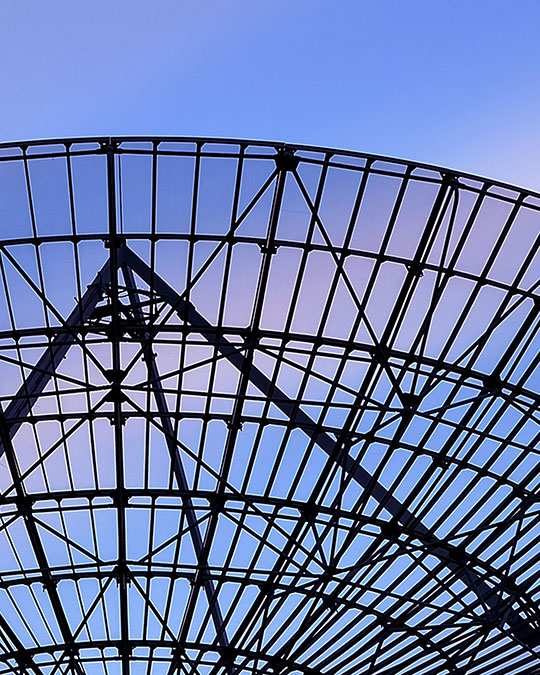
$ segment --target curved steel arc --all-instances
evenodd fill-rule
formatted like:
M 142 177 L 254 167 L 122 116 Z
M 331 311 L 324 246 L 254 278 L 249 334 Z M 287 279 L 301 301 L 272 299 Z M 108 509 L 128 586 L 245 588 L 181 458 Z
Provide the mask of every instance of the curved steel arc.
M 219 655 L 222 665 L 234 659 L 243 659 L 249 662 L 245 672 L 254 672 L 272 673 L 276 671 L 297 672 L 307 675 L 321 675 L 325 672 L 335 673 L 341 671 L 339 663 L 328 671 L 304 663 L 270 654 L 262 655 L 258 651 L 241 648 L 218 646 L 212 647 L 204 642 L 189 640 L 185 642 L 185 649 L 192 653 L 197 652 L 204 658 L 205 654 L 210 658 L 202 664 L 206 670 L 216 663 L 215 654 Z M 55 652 L 65 650 L 66 645 L 42 645 L 32 648 L 24 648 L 19 652 L 15 650 L 4 652 L 0 657 L 0 661 L 19 660 L 22 664 L 35 662 L 37 656 L 43 664 L 43 669 L 36 672 L 57 672 L 58 663 L 54 658 Z M 475 665 L 484 665 L 491 670 L 496 667 L 497 675 L 511 673 L 516 664 L 508 661 L 503 647 L 496 647 L 493 638 L 486 636 L 480 642 L 485 654 L 476 661 Z M 114 661 L 114 650 L 121 650 L 121 640 L 80 640 L 80 650 L 90 649 L 110 652 L 102 659 Z M 129 642 L 131 651 L 141 647 L 153 650 L 174 650 L 174 643 L 170 641 L 146 639 L 133 639 Z M 439 665 L 433 664 L 431 670 L 427 671 L 428 675 L 462 675 L 468 671 L 454 666 L 451 661 L 443 665 L 444 657 L 439 656 Z M 519 674 L 538 675 L 535 654 L 528 654 L 519 660 Z M 195 659 L 186 653 L 181 656 L 174 655 L 172 662 L 176 669 L 187 668 L 189 673 L 194 666 Z M 478 650 L 470 636 L 466 636 L 456 643 L 457 651 L 464 642 L 465 648 L 464 654 L 467 658 L 474 657 Z M 400 666 L 391 666 L 384 668 L 384 661 L 391 665 L 391 653 L 377 668 L 376 672 L 382 675 L 397 675 L 402 671 Z M 21 668 L 13 668 L 1 672 L 16 675 L 27 672 L 28 665 Z M 171 664 L 171 659 L 162 653 L 159 659 L 165 666 Z M 410 644 L 402 648 L 405 658 L 410 651 Z M 51 662 L 47 662 L 42 656 L 51 654 Z M 388 639 L 392 634 L 391 627 L 386 634 Z M 258 661 L 262 661 L 258 668 L 252 665 Z M 409 656 L 409 667 L 414 663 Z M 355 669 L 345 671 L 352 675 Z
M 524 195 L 540 198 L 540 192 L 488 177 L 472 174 L 453 168 L 384 155 L 380 155 L 345 149 L 268 140 L 237 138 L 227 138 L 194 136 L 101 136 L 57 138 L 14 141 L 0 143 L 0 149 L 11 149 L 15 150 L 53 146 L 63 146 L 63 150 L 36 151 L 28 157 L 65 157 L 71 154 L 92 155 L 105 147 L 114 147 L 116 152 L 131 152 L 135 154 L 151 154 L 163 143 L 181 143 L 192 144 L 198 148 L 217 144 L 242 147 L 272 148 L 276 151 L 287 149 L 309 153 L 317 153 L 332 157 L 355 158 L 368 161 L 404 165 L 412 168 L 436 172 L 443 176 L 459 177 L 495 186 L 514 192 L 518 190 Z M 123 143 L 147 143 L 153 146 L 153 150 L 128 150 L 117 148 Z M 90 144 L 96 146 L 73 153 L 71 147 L 78 144 Z M 16 155 L 0 155 L 0 162 L 16 159 Z M 344 169 L 366 168 L 344 163 Z M 194 150 L 171 154 L 194 155 Z M 305 161 L 317 161 L 307 157 Z

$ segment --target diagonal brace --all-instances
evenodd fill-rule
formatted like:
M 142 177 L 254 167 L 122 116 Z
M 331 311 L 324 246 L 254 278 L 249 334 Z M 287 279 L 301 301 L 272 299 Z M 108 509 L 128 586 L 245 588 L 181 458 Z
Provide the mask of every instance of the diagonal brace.
M 497 613 L 499 602 L 496 591 L 483 581 L 475 571 L 452 559 L 454 552 L 445 542 L 437 540 L 421 520 L 404 508 L 400 501 L 379 483 L 373 483 L 371 474 L 348 455 L 338 451 L 335 441 L 326 432 L 318 430 L 312 419 L 305 413 L 278 388 L 271 381 L 262 371 L 252 365 L 249 378 L 253 385 L 273 401 L 278 408 L 308 434 L 328 456 L 334 458 L 346 473 L 350 475 L 357 483 L 366 488 L 370 485 L 372 496 L 387 509 L 398 522 L 416 532 L 419 538 L 433 542 L 431 553 L 443 560 L 446 566 L 468 586 L 490 611 Z M 145 283 L 152 283 L 154 289 L 162 298 L 166 299 L 182 320 L 197 329 L 206 337 L 216 333 L 215 328 L 192 305 L 188 303 L 135 253 L 125 245 L 122 249 L 122 263 L 130 267 Z M 514 610 L 504 618 L 513 635 L 524 644 L 533 647 L 540 643 L 540 634 Z M 216 347 L 241 373 L 244 367 L 245 356 L 235 348 L 237 347 L 221 336 L 216 336 Z
M 162 425 L 166 432 L 166 442 L 170 455 L 177 484 L 182 491 L 188 491 L 188 483 L 179 452 L 174 440 L 174 433 L 164 392 L 160 384 L 160 377 L 152 347 L 151 340 L 140 339 L 149 373 L 149 378 L 154 384 L 152 390 Z M 207 597 L 209 606 L 220 644 L 225 647 L 229 644 L 228 638 L 224 627 L 223 618 L 219 605 L 213 580 L 207 577 L 208 564 L 203 555 L 203 541 L 191 498 L 187 496 L 182 499 L 186 509 L 186 516 L 193 545 L 199 564 L 199 572 Z M 124 275 L 131 304 L 135 307 L 139 306 L 139 299 L 132 270 L 126 265 L 122 265 L 122 271 Z M 141 310 L 134 309 L 136 321 L 144 325 Z
M 102 298 L 104 290 L 110 279 L 110 266 L 108 260 L 98 273 L 66 320 L 64 325 L 68 330 L 64 333 L 58 334 L 47 347 L 37 363 L 34 369 L 22 384 L 17 393 L 4 411 L 5 422 L 10 426 L 9 432 L 10 438 L 14 437 L 22 423 L 21 419 L 30 413 L 35 403 L 43 391 L 72 344 L 73 334 L 77 331 L 77 327 L 83 324 L 91 315 L 95 307 Z M 6 451 L 3 444 L 0 440 L 0 456 Z

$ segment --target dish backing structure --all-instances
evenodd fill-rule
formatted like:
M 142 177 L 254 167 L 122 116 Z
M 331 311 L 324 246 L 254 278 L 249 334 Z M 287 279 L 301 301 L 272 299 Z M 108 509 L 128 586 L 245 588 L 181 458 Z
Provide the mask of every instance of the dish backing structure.
M 407 675 L 540 674 L 539 327 L 540 195 L 484 179 L 403 161 L 332 150 L 237 140 L 103 138 L 2 145 L 0 149 L 0 673 L 99 675 Z

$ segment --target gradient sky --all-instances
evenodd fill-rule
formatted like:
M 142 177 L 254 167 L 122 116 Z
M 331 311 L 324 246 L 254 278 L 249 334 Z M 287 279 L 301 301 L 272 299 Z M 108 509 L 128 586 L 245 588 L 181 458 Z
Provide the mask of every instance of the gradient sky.
M 194 135 L 256 138 L 339 147 L 412 159 L 493 177 L 540 190 L 540 41 L 540 3 L 535 0 L 457 0 L 450 3 L 430 0 L 333 0 L 157 0 L 142 2 L 131 0 L 4 0 L 0 8 L 2 39 L 0 43 L 0 135 L 3 140 L 94 135 Z

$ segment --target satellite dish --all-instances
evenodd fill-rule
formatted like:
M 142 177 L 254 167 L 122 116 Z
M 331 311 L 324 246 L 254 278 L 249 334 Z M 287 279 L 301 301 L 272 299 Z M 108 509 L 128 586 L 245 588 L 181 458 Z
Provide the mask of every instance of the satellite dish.
M 338 150 L 249 141 L 179 138 L 88 138 L 0 146 L 0 673 L 67 674 L 301 675 L 538 673 L 539 426 L 539 195 L 490 180 L 414 163 Z

